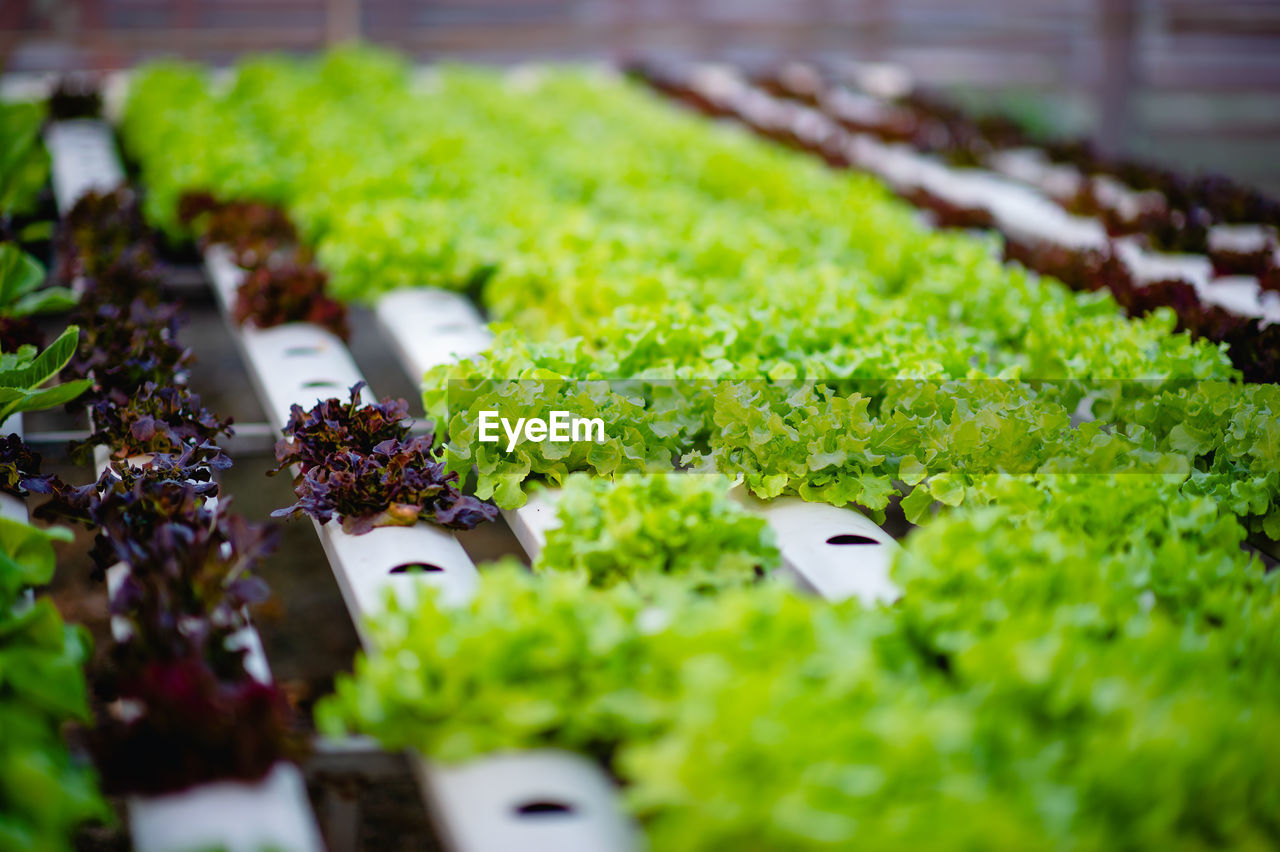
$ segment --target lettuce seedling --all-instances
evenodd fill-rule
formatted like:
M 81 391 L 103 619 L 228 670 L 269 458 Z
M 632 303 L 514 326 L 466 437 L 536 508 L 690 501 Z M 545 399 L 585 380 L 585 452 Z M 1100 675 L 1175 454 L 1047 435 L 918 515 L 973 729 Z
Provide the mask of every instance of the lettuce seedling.
M 387 399 L 375 404 L 360 405 L 361 382 L 352 387 L 347 403 L 334 398 L 319 402 L 309 412 L 295 405 L 275 453 L 279 464 L 274 473 L 296 464 L 294 488 L 298 501 L 273 513 L 273 517 L 292 517 L 303 513 L 324 524 L 338 515 L 346 532 L 359 535 L 379 526 L 411 525 L 420 519 L 457 529 L 469 529 L 497 517 L 497 507 L 461 492 L 458 473 L 446 470 L 439 448 L 433 446 L 433 436 L 408 438 L 407 401 Z

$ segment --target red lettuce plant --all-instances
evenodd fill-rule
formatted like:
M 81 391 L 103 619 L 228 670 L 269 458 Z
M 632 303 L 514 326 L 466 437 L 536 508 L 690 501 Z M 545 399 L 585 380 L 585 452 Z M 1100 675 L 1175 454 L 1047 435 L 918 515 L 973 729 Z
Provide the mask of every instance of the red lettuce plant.
M 124 305 L 106 303 L 82 310 L 78 316 L 81 334 L 78 350 L 64 372 L 76 377 L 92 378 L 95 386 L 83 400 L 102 400 L 115 391 L 130 397 L 147 383 L 164 384 L 181 377 L 194 359 L 190 351 L 176 343 L 180 320 L 179 308 L 171 305 L 150 306 L 140 298 Z
M 392 439 L 382 442 L 367 454 L 349 451 L 333 453 L 323 464 L 295 478 L 295 493 L 299 499 L 294 505 L 273 512 L 273 518 L 306 514 L 323 523 L 338 515 L 345 531 L 355 535 L 364 534 L 378 526 L 411 525 L 420 519 L 457 529 L 469 529 L 497 517 L 497 508 L 491 504 L 460 492 L 457 473 L 446 472 L 430 437 L 419 437 L 404 442 Z
M 37 514 L 80 521 L 98 529 L 92 554 L 99 578 L 115 563 L 130 566 L 111 599 L 111 613 L 128 621 L 128 635 L 112 649 L 113 667 L 104 685 L 113 712 L 101 720 L 90 741 L 107 790 L 120 793 L 162 793 L 222 778 L 259 779 L 277 760 L 298 755 L 300 742 L 289 726 L 289 707 L 277 687 L 257 682 L 246 669 L 244 648 L 229 640 L 247 624 L 247 607 L 266 598 L 267 587 L 255 574 L 256 564 L 276 546 L 277 530 L 254 526 L 226 511 L 226 501 L 213 510 L 206 499 L 218 489 L 210 477 L 210 467 L 226 467 L 225 456 L 201 464 L 190 450 L 179 456 L 159 456 L 147 468 L 111 468 L 91 486 L 63 489 Z
M 321 401 L 309 411 L 295 405 L 276 450 L 279 471 L 293 464 L 299 469 L 294 479 L 295 504 L 272 513 L 276 518 L 307 514 L 324 524 L 337 515 L 348 533 L 361 535 L 378 526 L 414 524 L 419 519 L 466 530 L 497 517 L 497 507 L 461 492 L 457 474 L 446 471 L 430 436 L 408 439 L 407 401 L 399 400 L 360 405 L 361 382 L 354 386 L 346 403 L 336 398 Z
M 250 270 L 238 288 L 233 313 L 236 321 L 243 325 L 250 320 L 261 329 L 292 322 L 307 322 L 326 328 L 345 341 L 350 337 L 346 306 L 327 295 L 327 274 L 314 264 L 291 261 L 280 263 L 266 263 Z
M 69 281 L 78 277 L 97 277 L 124 257 L 130 258 L 132 267 L 150 267 L 154 261 L 154 249 L 135 192 L 126 185 L 107 193 L 91 192 L 80 198 L 64 218 L 59 236 L 63 265 L 59 274 L 60 280 Z
M 0 439 L 0 490 L 23 498 L 29 493 L 50 493 L 58 481 L 54 476 L 41 474 L 42 456 L 28 446 L 17 434 L 9 434 Z
M 297 758 L 304 752 L 301 736 L 290 728 L 290 707 L 278 687 L 244 676 L 230 682 L 217 678 L 199 654 L 194 652 L 179 660 L 120 659 L 111 687 L 120 712 L 101 719 L 91 735 L 90 746 L 107 793 L 152 795 L 178 791 L 206 782 L 230 778 L 247 781 L 260 780 L 281 758 Z
M 158 384 L 148 381 L 132 396 L 118 390 L 106 391 L 89 408 L 94 431 L 86 440 L 71 444 L 72 457 L 83 464 L 90 460 L 93 447 L 100 445 L 111 448 L 116 457 L 123 458 L 153 453 L 176 454 L 188 449 L 207 446 L 220 435 L 232 435 L 231 419 L 224 420 L 202 406 L 198 396 L 185 388 Z
M 156 455 L 144 466 L 112 465 L 95 481 L 82 486 L 70 486 L 58 481 L 51 500 L 35 510 L 36 517 L 44 519 L 74 521 L 99 530 L 93 554 L 94 563 L 101 572 L 120 561 L 109 541 L 107 529 L 101 525 L 108 513 L 124 514 L 121 530 L 132 525 L 144 541 L 152 536 L 154 523 L 166 520 L 195 524 L 201 521 L 205 499 L 218 494 L 218 485 L 212 478 L 213 471 L 229 469 L 232 461 L 213 446 L 191 447 L 176 455 Z M 168 489 L 167 484 L 181 486 Z
M 286 436 L 276 443 L 275 453 L 279 463 L 275 473 L 292 464 L 298 464 L 303 472 L 324 464 L 330 455 L 346 450 L 367 453 L 387 439 L 404 439 L 409 435 L 408 402 L 402 399 L 385 399 L 378 403 L 361 404 L 360 397 L 366 383 L 360 382 L 350 389 L 349 399 L 345 402 L 336 398 L 319 401 L 310 411 L 295 403 L 283 431 Z
M 249 271 L 238 289 L 233 314 L 241 325 L 251 320 L 261 329 L 292 322 L 309 322 L 328 329 L 344 340 L 350 335 L 346 306 L 327 295 L 327 274 L 310 260 L 310 252 L 299 244 L 296 230 L 285 211 L 274 205 L 252 201 L 220 201 L 208 192 L 188 192 L 179 201 L 179 219 L 199 234 L 202 246 L 221 244 L 231 248 L 237 263 Z
M 188 192 L 180 199 L 178 211 L 179 220 L 198 234 L 203 245 L 223 244 L 229 247 L 234 253 L 239 264 L 248 268 L 262 264 L 275 252 L 283 250 L 297 250 L 298 240 L 296 229 L 284 211 L 278 206 L 251 200 L 221 201 L 208 192 Z
M 123 190 L 83 202 L 64 236 L 70 249 L 68 272 L 77 276 L 86 295 L 80 306 L 85 331 L 71 370 L 96 382 L 90 411 L 95 433 L 72 449 L 81 460 L 97 445 L 110 446 L 117 455 L 157 454 L 143 467 L 112 466 L 95 483 L 77 489 L 54 483 L 54 498 L 36 512 L 42 517 L 75 519 L 97 529 L 92 555 L 98 576 L 117 563 L 129 566 L 109 600 L 112 615 L 128 622 L 128 634 L 113 647 L 114 666 L 106 685 L 111 710 L 91 736 L 105 788 L 118 793 L 163 793 L 222 778 L 259 779 L 277 760 L 298 755 L 299 739 L 290 731 L 287 701 L 274 685 L 258 683 L 246 669 L 244 648 L 232 638 L 248 624 L 248 606 L 266 598 L 268 589 L 255 572 L 257 562 L 274 548 L 278 532 L 227 513 L 225 501 L 212 508 L 208 498 L 218 492 L 212 473 L 231 464 L 212 440 L 230 432 L 229 424 L 203 407 L 198 397 L 179 384 L 192 356 L 177 343 L 177 309 L 157 304 L 159 278 L 132 194 Z
M 135 247 L 126 247 L 116 257 L 91 263 L 95 270 L 90 274 L 82 275 L 77 282 L 81 293 L 80 310 L 92 311 L 95 307 L 106 304 L 126 305 L 135 300 L 141 300 L 152 306 L 160 302 L 160 273 L 148 249 Z

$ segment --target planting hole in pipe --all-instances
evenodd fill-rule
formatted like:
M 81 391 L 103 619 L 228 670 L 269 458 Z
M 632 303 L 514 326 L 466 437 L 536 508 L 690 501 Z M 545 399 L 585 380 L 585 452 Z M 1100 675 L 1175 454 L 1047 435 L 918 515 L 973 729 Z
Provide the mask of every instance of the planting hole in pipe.
M 854 534 L 839 534 L 829 537 L 826 542 L 832 545 L 873 545 L 880 544 L 880 542 L 872 538 L 866 536 Z
M 407 574 L 437 572 L 442 572 L 444 569 L 437 565 L 424 562 L 408 562 L 397 565 L 390 569 L 389 573 L 394 574 Z
M 538 817 L 550 815 L 559 816 L 565 816 L 574 814 L 574 808 L 570 805 L 561 802 L 546 800 L 535 800 L 519 805 L 515 808 L 516 814 L 523 817 L 528 816 Z
M 301 386 L 305 389 L 330 388 L 340 388 L 340 384 L 332 380 L 311 380 L 306 382 Z
M 312 346 L 294 346 L 286 349 L 284 353 L 287 357 L 300 357 L 320 354 L 320 347 Z

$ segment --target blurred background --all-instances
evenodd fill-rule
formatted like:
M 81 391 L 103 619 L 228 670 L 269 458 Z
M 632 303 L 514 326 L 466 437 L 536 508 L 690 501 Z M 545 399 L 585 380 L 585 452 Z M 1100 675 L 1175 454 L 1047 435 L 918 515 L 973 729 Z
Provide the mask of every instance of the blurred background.
M 1003 110 L 1046 130 L 1091 134 L 1112 152 L 1135 154 L 1182 167 L 1220 171 L 1272 191 L 1280 191 L 1280 0 L 363 0 L 0 0 L 0 55 L 7 71 L 62 71 L 123 68 L 149 58 L 174 55 L 224 66 L 245 52 L 268 50 L 304 52 L 356 38 L 394 47 L 425 61 L 444 57 L 506 64 L 532 59 L 619 59 L 640 55 L 719 59 L 756 67 L 796 58 L 852 58 L 902 64 L 924 84 L 941 87 L 973 108 Z

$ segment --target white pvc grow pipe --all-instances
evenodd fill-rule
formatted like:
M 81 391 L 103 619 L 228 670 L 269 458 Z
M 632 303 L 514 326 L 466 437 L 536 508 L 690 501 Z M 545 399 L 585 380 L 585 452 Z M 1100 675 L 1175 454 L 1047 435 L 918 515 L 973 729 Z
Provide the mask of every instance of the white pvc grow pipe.
M 427 803 L 437 817 L 447 847 L 464 852 L 608 852 L 641 848 L 636 827 L 619 813 L 615 788 L 592 760 L 568 751 L 538 750 L 494 755 L 456 766 L 442 766 L 420 761 L 414 766 L 424 786 L 434 797 Z
M 27 506 L 23 499 L 7 492 L 0 492 L 0 517 L 24 523 L 28 522 L 29 516 Z
M 300 770 L 295 764 L 280 761 L 258 782 L 222 781 L 209 783 L 188 791 L 152 797 L 130 799 L 130 831 L 135 850 L 173 850 L 220 849 L 229 852 L 260 852 L 264 850 L 323 850 L 324 845 L 309 807 L 306 786 Z
M 760 502 L 739 485 L 732 492 L 735 499 L 766 519 L 774 532 L 786 571 L 805 587 L 825 599 L 835 601 L 856 598 L 866 604 L 893 602 L 902 593 L 890 578 L 890 567 L 900 545 L 869 518 L 854 510 L 790 497 L 780 497 Z
M 108 192 L 119 186 L 124 180 L 124 172 L 114 146 L 114 138 L 110 127 L 101 121 L 89 119 L 77 119 L 51 123 L 44 132 L 45 143 L 50 155 L 53 186 L 57 205 L 61 213 L 66 214 L 81 197 L 93 191 Z

